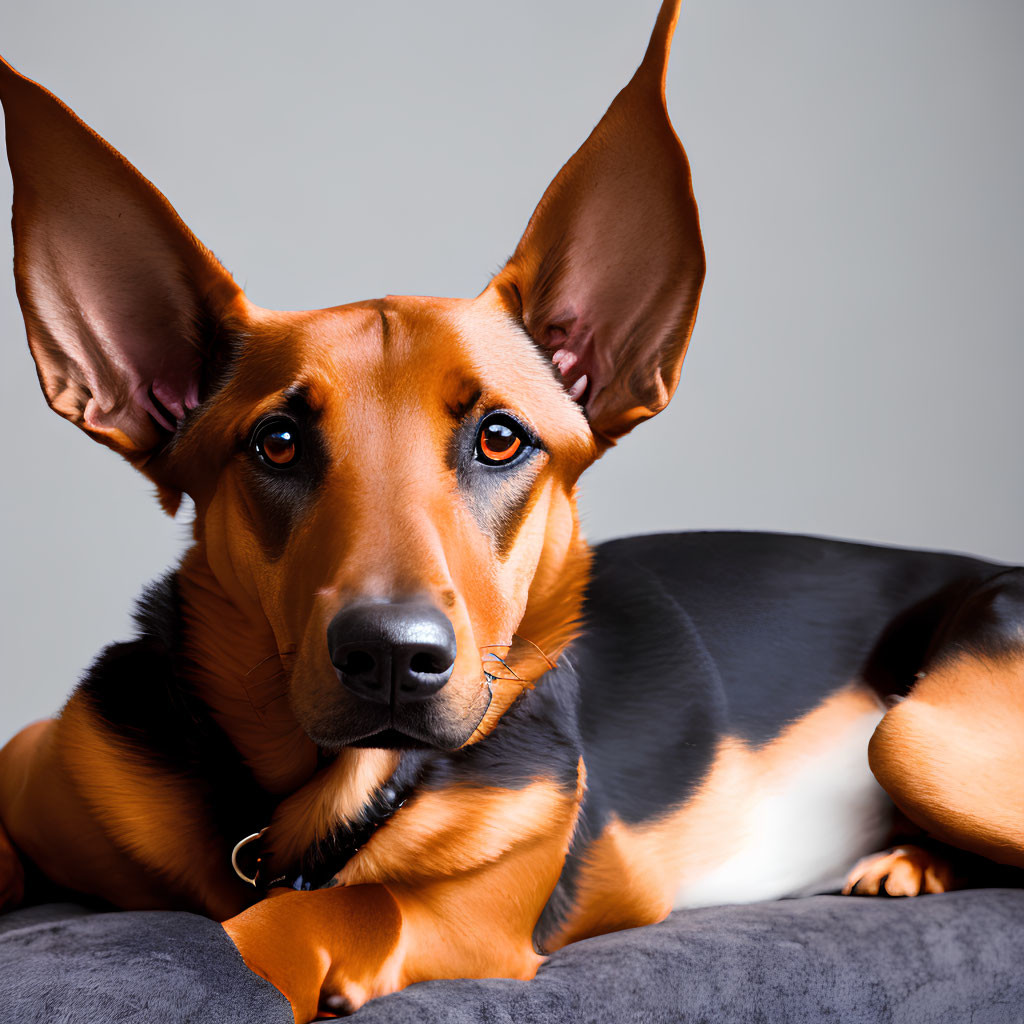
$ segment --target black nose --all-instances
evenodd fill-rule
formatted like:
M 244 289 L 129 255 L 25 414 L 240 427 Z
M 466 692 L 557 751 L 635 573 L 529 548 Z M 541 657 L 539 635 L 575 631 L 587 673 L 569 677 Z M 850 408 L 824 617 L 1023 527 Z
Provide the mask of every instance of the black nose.
M 328 626 L 327 639 L 331 659 L 344 686 L 363 699 L 381 703 L 407 703 L 424 700 L 440 690 L 452 675 L 456 654 L 456 639 L 450 620 L 439 610 L 428 604 L 412 603 L 362 603 L 348 606 L 336 614 Z

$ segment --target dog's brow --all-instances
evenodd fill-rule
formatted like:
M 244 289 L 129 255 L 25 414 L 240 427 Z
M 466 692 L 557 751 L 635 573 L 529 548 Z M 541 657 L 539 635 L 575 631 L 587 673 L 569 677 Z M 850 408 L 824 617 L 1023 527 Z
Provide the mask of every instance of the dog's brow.
M 478 382 L 465 380 L 461 383 L 456 392 L 456 398 L 447 406 L 454 420 L 460 421 L 474 408 L 481 398 L 483 391 Z
M 304 412 L 312 414 L 319 414 L 322 410 L 324 403 L 322 387 L 316 379 L 299 381 L 285 389 L 281 394 L 282 405 L 293 411 Z
M 298 403 L 310 404 L 310 385 L 306 382 L 299 382 L 290 386 L 283 391 L 282 396 L 283 401 L 287 404 Z

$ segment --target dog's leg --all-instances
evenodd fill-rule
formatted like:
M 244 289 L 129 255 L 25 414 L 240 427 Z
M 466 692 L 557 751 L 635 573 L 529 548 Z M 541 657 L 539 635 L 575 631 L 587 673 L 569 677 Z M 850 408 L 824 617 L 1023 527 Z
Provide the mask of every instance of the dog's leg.
M 99 897 L 125 909 L 190 908 L 223 919 L 246 904 L 245 888 L 231 875 L 227 853 L 217 847 L 205 823 L 195 817 L 196 800 L 185 782 L 170 777 L 111 735 L 77 696 L 70 701 L 60 718 L 33 724 L 14 737 L 0 752 L 0 822 L 14 858 L 9 867 L 4 844 L 0 841 L 0 895 L 10 907 L 18 897 L 20 854 L 56 886 Z M 196 872 L 195 864 L 215 866 Z
M 103 742 L 73 701 L 61 718 L 38 722 L 21 731 L 0 752 L 0 816 L 5 834 L 18 854 L 57 886 L 100 897 L 120 906 L 167 906 L 167 896 L 136 860 L 116 842 L 104 819 L 105 804 L 116 810 L 119 785 L 118 776 L 97 770 L 97 765 L 79 757 L 83 743 Z M 76 766 L 88 777 L 85 790 L 76 783 Z M 148 781 L 140 774 L 136 784 L 144 787 Z M 125 763 L 125 775 L 131 775 L 131 767 Z
M 459 788 L 421 794 L 383 828 L 339 876 L 340 886 L 309 892 L 279 891 L 223 925 L 249 966 L 287 995 L 299 1024 L 312 1019 L 319 1009 L 348 1012 L 375 998 L 421 980 L 464 977 L 531 978 L 542 960 L 532 945 L 533 928 L 558 879 L 573 829 L 581 795 L 542 781 L 517 790 Z
M 959 610 L 943 633 L 935 652 L 909 696 L 886 714 L 869 743 L 869 761 L 876 777 L 908 819 L 943 841 L 1004 864 L 1024 867 L 1024 571 L 1010 569 L 982 585 Z
M 38 817 L 29 810 L 41 796 L 35 784 L 35 774 L 47 760 L 52 736 L 57 726 L 56 720 L 44 720 L 29 725 L 14 736 L 0 751 L 0 911 L 10 911 L 24 902 L 26 877 L 25 867 L 26 845 L 31 845 L 32 839 L 26 836 L 26 829 L 31 830 Z M 22 843 L 16 842 L 15 837 L 22 837 Z
M 15 909 L 23 902 L 25 888 L 25 873 L 22 861 L 13 843 L 0 824 L 0 913 Z

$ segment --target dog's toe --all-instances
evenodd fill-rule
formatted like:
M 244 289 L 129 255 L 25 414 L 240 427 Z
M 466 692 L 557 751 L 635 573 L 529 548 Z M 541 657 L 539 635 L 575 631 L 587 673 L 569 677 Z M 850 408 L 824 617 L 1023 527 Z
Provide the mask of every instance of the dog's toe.
M 317 1019 L 331 1019 L 350 1016 L 357 1008 L 347 996 L 340 994 L 335 994 L 326 997 L 322 1000 L 320 1013 Z
M 953 872 L 949 863 L 931 851 L 912 845 L 904 845 L 861 859 L 848 875 L 843 893 L 849 895 L 885 895 L 897 897 L 914 896 L 924 893 L 943 893 L 953 888 Z

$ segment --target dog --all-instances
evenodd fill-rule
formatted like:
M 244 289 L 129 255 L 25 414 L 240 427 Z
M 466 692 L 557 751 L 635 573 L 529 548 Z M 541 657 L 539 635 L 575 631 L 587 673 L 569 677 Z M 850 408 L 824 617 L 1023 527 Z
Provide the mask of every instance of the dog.
M 54 97 L 4 63 L 0 78 L 14 188 L 15 277 L 31 350 L 49 406 L 142 471 L 172 514 L 185 493 L 195 504 L 194 542 L 177 569 L 142 595 L 136 639 L 105 649 L 56 719 L 27 727 L 0 752 L 0 894 L 7 908 L 69 890 L 122 907 L 191 909 L 220 921 L 247 964 L 288 996 L 297 1022 L 345 1011 L 420 979 L 533 975 L 546 953 L 588 936 L 660 921 L 675 907 L 782 897 L 848 871 L 847 892 L 909 895 L 950 889 L 964 865 L 1024 867 L 1024 577 L 1021 570 L 970 558 L 771 534 L 678 534 L 585 545 L 575 510 L 576 481 L 586 467 L 672 398 L 696 315 L 706 265 L 687 159 L 667 116 L 663 85 L 679 0 L 664 0 L 643 62 L 590 136 L 548 187 L 510 260 L 474 300 L 392 297 L 313 312 L 281 313 L 255 307 L 150 182 Z M 896 830 L 929 838 L 884 850 Z

